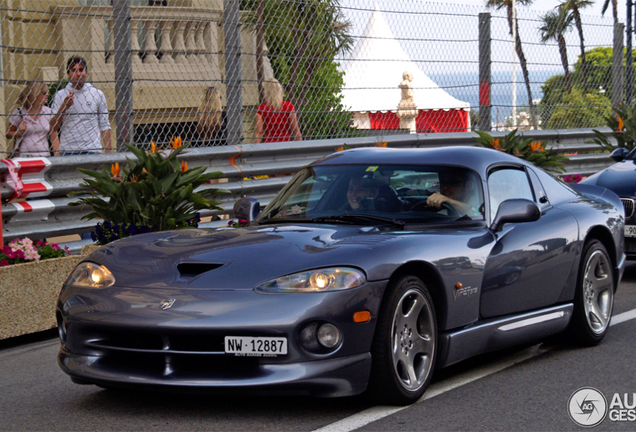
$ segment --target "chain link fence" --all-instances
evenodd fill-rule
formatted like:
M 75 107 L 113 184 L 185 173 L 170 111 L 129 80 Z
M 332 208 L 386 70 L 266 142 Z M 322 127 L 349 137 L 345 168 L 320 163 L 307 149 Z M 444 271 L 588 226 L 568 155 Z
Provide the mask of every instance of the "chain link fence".
M 486 130 L 587 128 L 603 126 L 612 104 L 624 100 L 623 55 L 624 31 L 608 17 L 587 16 L 581 9 L 582 39 L 573 15 L 563 19 L 519 5 L 515 11 L 519 44 L 513 44 L 509 3 L 492 1 L 502 9 L 461 5 L 410 0 L 1 0 L 2 98 L 0 102 L 5 128 L 0 141 L 0 156 L 8 157 L 17 144 L 22 156 L 36 155 L 39 138 L 46 137 L 46 126 L 63 104 L 62 96 L 73 92 L 74 102 L 60 117 L 60 136 L 49 135 L 46 153 L 59 148 L 67 152 L 101 151 L 107 126 L 97 120 L 107 105 L 113 147 L 124 151 L 126 142 L 150 150 L 151 142 L 166 147 L 174 136 L 194 146 L 232 145 L 244 143 L 377 136 L 379 141 L 387 134 L 467 132 L 475 128 Z M 69 57 L 82 56 L 87 69 L 86 85 L 66 67 Z M 29 81 L 48 85 L 48 102 L 43 90 Z M 55 112 L 39 108 L 40 103 L 54 106 Z M 284 92 L 278 95 L 276 81 Z

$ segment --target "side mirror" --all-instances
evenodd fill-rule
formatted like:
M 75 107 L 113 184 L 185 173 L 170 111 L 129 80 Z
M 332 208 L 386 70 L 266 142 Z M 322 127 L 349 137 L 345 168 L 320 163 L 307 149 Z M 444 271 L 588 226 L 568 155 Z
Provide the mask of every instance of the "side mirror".
M 258 200 L 254 198 L 245 197 L 240 199 L 235 202 L 233 209 L 234 218 L 247 220 L 249 222 L 253 221 L 260 213 L 260 204 Z
M 538 220 L 541 216 L 541 212 L 537 205 L 532 201 L 525 199 L 509 199 L 502 202 L 499 207 L 496 215 L 490 228 L 494 233 L 501 231 L 504 224 L 509 223 L 530 222 Z
M 616 162 L 620 162 L 626 159 L 627 155 L 629 154 L 629 150 L 626 148 L 620 147 L 616 149 L 610 154 L 610 158 Z

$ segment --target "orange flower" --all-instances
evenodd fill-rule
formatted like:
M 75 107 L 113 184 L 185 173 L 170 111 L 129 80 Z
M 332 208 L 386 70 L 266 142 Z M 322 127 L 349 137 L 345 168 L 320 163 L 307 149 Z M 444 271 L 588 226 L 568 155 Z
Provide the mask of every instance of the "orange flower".
M 134 174 L 132 175 L 131 176 L 130 182 L 133 182 L 134 183 L 138 181 L 138 176 Z
M 147 174 L 149 172 L 144 168 L 143 167 L 142 172 Z
M 617 130 L 619 131 L 623 131 L 624 127 L 624 123 L 623 119 L 619 116 L 617 116 L 618 123 L 618 127 Z
M 542 148 L 542 144 L 541 141 L 533 141 L 530 145 L 530 147 L 531 151 L 535 152 L 536 151 L 544 151 L 544 148 Z
M 181 172 L 184 173 L 186 172 L 188 168 L 187 165 L 187 161 L 182 161 L 181 164 Z
M 336 150 L 338 152 L 343 151 L 346 149 L 343 147 L 338 147 Z
M 500 146 L 500 139 L 492 139 L 490 143 L 493 148 L 497 150 L 502 150 L 502 148 Z
M 171 139 L 171 144 L 174 149 L 177 149 L 181 147 L 182 145 L 182 139 L 179 137 L 175 137 Z
M 114 163 L 116 164 L 111 165 L 111 172 L 114 177 L 119 177 L 120 173 L 120 167 L 118 163 Z
M 151 141 L 151 151 L 154 153 L 156 153 L 156 146 L 154 142 L 155 141 Z
M 380 142 L 376 142 L 375 146 L 378 147 L 383 147 L 383 148 L 387 147 L 387 142 L 382 142 L 378 141 Z

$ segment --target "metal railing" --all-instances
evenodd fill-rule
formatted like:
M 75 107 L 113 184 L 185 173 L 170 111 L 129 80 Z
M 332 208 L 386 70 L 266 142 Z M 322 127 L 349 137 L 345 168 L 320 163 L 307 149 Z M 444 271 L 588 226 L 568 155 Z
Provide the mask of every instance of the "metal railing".
M 222 173 L 219 184 L 209 184 L 201 189 L 222 187 L 233 193 L 215 197 L 223 211 L 201 211 L 201 217 L 218 216 L 231 213 L 234 202 L 238 197 L 249 196 L 257 199 L 265 206 L 289 179 L 292 174 L 313 161 L 344 147 L 352 148 L 376 145 L 380 141 L 393 148 L 414 148 L 467 145 L 474 145 L 475 133 L 457 133 L 453 134 L 419 134 L 327 140 L 240 145 L 190 149 L 179 159 L 187 161 L 189 167 L 205 166 L 209 172 L 218 171 Z M 91 210 L 86 206 L 71 207 L 67 204 L 78 199 L 67 194 L 79 190 L 84 176 L 76 169 L 80 167 L 99 171 L 103 165 L 126 162 L 126 158 L 135 158 L 130 152 L 47 158 L 16 159 L 0 163 L 0 177 L 2 232 L 5 241 L 18 237 L 45 238 L 90 232 L 97 221 L 80 219 Z M 586 176 L 610 166 L 613 162 L 607 153 L 601 153 L 599 146 L 590 142 L 594 135 L 589 129 L 525 131 L 522 136 L 544 141 L 547 148 L 554 148 L 570 158 L 565 164 L 566 174 L 578 174 Z M 7 163 L 15 165 L 14 171 L 21 179 L 24 185 L 22 192 L 18 194 L 12 181 Z M 66 243 L 72 251 L 76 251 L 90 240 Z M 217 226 L 228 222 L 217 221 L 200 224 L 204 227 Z M 606 128 L 601 131 L 611 140 L 611 130 Z M 501 137 L 506 133 L 496 132 L 492 136 Z M 27 198 L 7 201 L 16 196 Z M 271 177 L 255 179 L 265 175 Z

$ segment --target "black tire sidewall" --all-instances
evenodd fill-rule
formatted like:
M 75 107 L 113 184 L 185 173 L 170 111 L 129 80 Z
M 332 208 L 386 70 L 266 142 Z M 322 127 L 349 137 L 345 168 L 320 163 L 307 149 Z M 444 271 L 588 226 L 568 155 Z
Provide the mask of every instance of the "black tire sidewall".
M 576 343 L 583 346 L 593 346 L 599 343 L 605 336 L 609 328 L 609 323 L 605 330 L 599 334 L 592 331 L 586 316 L 584 302 L 585 302 L 583 285 L 585 277 L 585 271 L 589 260 L 592 254 L 599 250 L 604 254 L 608 263 L 612 263 L 607 251 L 603 244 L 597 240 L 591 240 L 585 246 L 580 265 L 574 301 L 574 310 L 570 330 L 571 335 Z M 613 308 L 615 284 L 610 264 L 610 275 L 612 278 L 612 303 L 610 311 L 610 321 Z
M 399 380 L 393 364 L 392 351 L 392 337 L 393 317 L 399 301 L 406 292 L 414 289 L 419 291 L 430 305 L 432 315 L 434 337 L 437 344 L 437 318 L 434 304 L 426 286 L 418 277 L 407 275 L 399 278 L 387 288 L 380 312 L 372 349 L 372 367 L 369 388 L 370 396 L 378 402 L 396 405 L 404 405 L 412 403 L 421 397 L 429 385 L 432 378 L 437 356 L 438 346 L 433 347 L 432 365 L 424 383 L 420 389 L 415 391 L 410 391 L 404 388 Z

